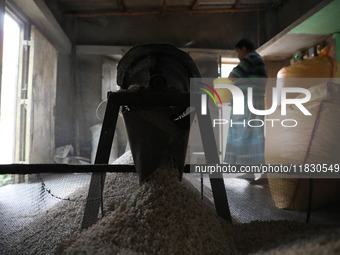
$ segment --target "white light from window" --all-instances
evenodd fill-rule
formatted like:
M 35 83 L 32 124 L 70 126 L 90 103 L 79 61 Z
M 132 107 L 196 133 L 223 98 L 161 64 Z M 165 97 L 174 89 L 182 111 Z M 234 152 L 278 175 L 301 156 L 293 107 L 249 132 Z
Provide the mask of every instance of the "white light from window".
M 17 89 L 19 48 L 20 36 L 20 25 L 9 15 L 5 13 L 4 24 L 4 34 L 3 57 L 1 88 L 1 104 L 0 127 L 0 164 L 14 163 L 15 135 L 16 109 Z

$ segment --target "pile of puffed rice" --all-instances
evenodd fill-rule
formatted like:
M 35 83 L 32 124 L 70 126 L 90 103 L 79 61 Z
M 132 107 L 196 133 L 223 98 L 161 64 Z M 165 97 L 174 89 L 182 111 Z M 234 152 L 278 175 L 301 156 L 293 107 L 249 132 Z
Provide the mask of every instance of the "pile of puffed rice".
M 88 229 L 81 232 L 59 246 L 57 254 L 187 254 L 234 254 L 231 226 L 226 222 L 218 217 L 213 209 L 202 202 L 196 193 L 177 180 L 177 170 L 166 167 L 162 167 L 153 173 L 149 181 L 143 183 L 137 191 L 132 194 L 114 211 L 110 213 L 97 223 Z

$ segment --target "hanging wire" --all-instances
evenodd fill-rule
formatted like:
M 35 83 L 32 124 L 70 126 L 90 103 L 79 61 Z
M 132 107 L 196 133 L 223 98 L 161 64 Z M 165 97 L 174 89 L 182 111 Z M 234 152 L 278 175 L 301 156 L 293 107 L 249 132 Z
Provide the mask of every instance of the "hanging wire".
M 41 182 L 42 188 L 44 191 L 52 197 L 57 199 L 60 200 L 72 202 L 76 202 L 80 200 L 79 199 L 70 199 L 72 198 L 66 197 L 65 198 L 55 195 L 54 193 L 50 188 L 49 190 L 48 186 L 41 175 L 42 174 L 37 174 L 37 176 L 40 182 Z M 97 201 L 99 198 L 101 201 L 103 206 L 103 204 L 104 198 L 109 198 L 116 197 L 113 195 L 106 195 L 104 196 L 102 192 L 100 197 L 91 199 L 86 199 L 92 201 Z M 113 184 L 116 183 L 117 179 L 117 175 L 113 178 L 112 182 Z M 101 210 L 103 214 L 104 208 L 103 207 L 102 206 Z M 103 181 L 102 180 L 101 185 L 104 185 Z
M 54 194 L 53 194 L 51 190 L 47 188 L 47 186 L 40 174 L 37 174 L 38 178 L 40 181 L 42 185 L 43 190 L 53 197 L 54 198 L 58 199 L 59 200 L 69 201 L 71 202 L 75 202 L 78 200 L 73 200 L 69 198 L 63 198 L 59 196 L 57 196 Z

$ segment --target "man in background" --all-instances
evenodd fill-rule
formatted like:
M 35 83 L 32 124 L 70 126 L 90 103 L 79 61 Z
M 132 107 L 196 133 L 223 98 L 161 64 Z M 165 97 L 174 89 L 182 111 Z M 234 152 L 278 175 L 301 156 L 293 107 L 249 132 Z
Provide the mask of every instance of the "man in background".
M 233 121 L 233 125 L 229 127 L 226 150 L 224 162 L 231 164 L 250 165 L 254 165 L 265 164 L 264 153 L 264 125 L 261 127 L 252 127 L 248 125 L 248 120 L 255 119 L 264 121 L 264 116 L 256 115 L 250 112 L 247 101 L 248 97 L 247 89 L 251 87 L 253 91 L 253 105 L 256 110 L 264 110 L 264 98 L 267 74 L 267 69 L 263 59 L 255 50 L 254 44 L 250 41 L 246 39 L 241 39 L 235 46 L 240 62 L 230 73 L 229 78 L 234 81 L 234 85 L 239 87 L 243 91 L 244 97 L 244 115 L 234 115 L 232 110 L 230 119 Z M 254 179 L 254 174 L 245 176 L 248 178 Z M 251 125 L 260 126 L 259 120 Z

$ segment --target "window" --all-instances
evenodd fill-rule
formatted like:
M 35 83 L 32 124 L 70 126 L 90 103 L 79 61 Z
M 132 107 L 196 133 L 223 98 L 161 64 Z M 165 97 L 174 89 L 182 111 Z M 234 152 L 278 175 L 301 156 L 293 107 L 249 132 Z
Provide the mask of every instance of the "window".
M 233 68 L 236 67 L 239 62 L 240 61 L 236 58 L 223 58 L 222 56 L 221 65 L 221 77 L 224 77 L 222 78 L 228 77 Z
M 19 59 L 20 51 L 21 29 L 20 25 L 13 17 L 6 13 L 4 19 L 4 32 L 3 55 L 3 60 L 1 84 L 0 127 L 0 163 L 3 164 L 13 163 L 15 156 L 16 133 L 17 105 L 18 83 Z

